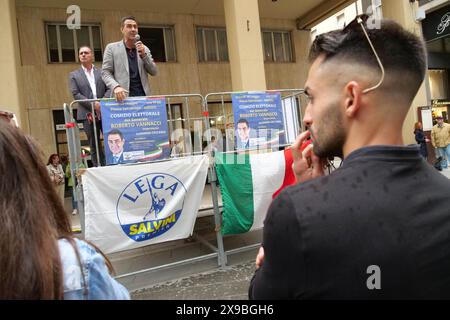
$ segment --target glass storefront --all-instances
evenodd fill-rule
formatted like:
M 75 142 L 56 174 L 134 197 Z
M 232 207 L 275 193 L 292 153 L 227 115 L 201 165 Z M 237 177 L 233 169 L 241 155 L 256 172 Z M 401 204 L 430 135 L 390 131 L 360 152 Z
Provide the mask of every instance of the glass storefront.
M 436 117 L 440 116 L 444 117 L 444 121 L 450 123 L 450 69 L 450 6 L 448 5 L 431 12 L 427 12 L 426 19 L 422 21 L 423 34 L 427 45 L 428 57 L 428 76 L 432 111 L 433 125 L 436 123 Z
M 428 71 L 431 97 L 432 108 L 433 124 L 437 121 L 434 119 L 438 116 L 442 116 L 445 122 L 450 123 L 450 114 L 449 79 L 449 73 L 447 69 L 436 69 Z

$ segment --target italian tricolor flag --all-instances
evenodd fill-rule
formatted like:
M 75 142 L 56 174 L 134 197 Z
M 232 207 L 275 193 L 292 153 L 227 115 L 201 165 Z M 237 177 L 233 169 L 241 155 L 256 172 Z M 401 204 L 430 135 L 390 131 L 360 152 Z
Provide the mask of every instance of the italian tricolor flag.
M 224 209 L 222 219 L 222 234 L 235 234 L 244 233 L 253 230 L 262 228 L 267 211 L 272 200 L 283 188 L 294 183 L 295 179 L 292 169 L 292 156 L 291 149 L 285 149 L 287 150 L 267 153 L 245 154 L 229 154 L 219 153 L 215 155 L 216 163 L 216 169 L 219 180 L 221 190 Z

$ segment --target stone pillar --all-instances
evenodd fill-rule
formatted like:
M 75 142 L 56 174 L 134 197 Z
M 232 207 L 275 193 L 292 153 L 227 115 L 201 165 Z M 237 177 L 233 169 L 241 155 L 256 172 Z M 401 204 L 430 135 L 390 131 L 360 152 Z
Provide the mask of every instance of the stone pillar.
M 15 113 L 22 128 L 28 131 L 26 115 L 22 101 L 21 93 L 20 54 L 16 16 L 15 0 L 0 0 L 0 31 L 0 44 L 1 42 L 4 50 L 0 50 L 0 70 L 2 70 L 2 77 L 0 77 L 0 109 L 5 109 Z
M 226 23 L 227 38 L 230 61 L 233 91 L 243 91 L 266 90 L 266 84 L 262 43 L 259 15 L 258 0 L 224 0 L 224 4 Z

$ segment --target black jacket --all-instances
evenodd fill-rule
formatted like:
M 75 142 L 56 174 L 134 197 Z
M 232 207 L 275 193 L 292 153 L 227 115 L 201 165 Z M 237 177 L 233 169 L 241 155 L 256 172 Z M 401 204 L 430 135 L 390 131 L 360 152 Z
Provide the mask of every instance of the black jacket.
M 414 133 L 416 142 L 420 145 L 420 154 L 425 158 L 427 158 L 428 154 L 426 142 L 426 137 L 424 131 L 421 129 L 415 129 Z
M 375 146 L 359 149 L 348 156 L 342 167 L 330 175 L 287 188 L 271 204 L 265 222 L 263 236 L 263 245 L 265 249 L 265 259 L 263 265 L 255 274 L 250 285 L 249 296 L 253 299 L 399 299 L 450 298 L 450 181 L 423 160 L 416 147 Z M 374 265 L 380 268 L 380 289 L 368 290 L 367 281 L 374 273 L 367 268 Z
M 69 74 L 69 88 L 75 100 L 94 99 L 93 93 L 88 80 L 86 76 L 82 67 L 81 67 L 74 71 Z M 101 71 L 95 67 L 93 67 L 96 87 L 97 98 L 110 98 L 111 92 L 106 86 L 102 79 L 101 75 Z M 79 102 L 78 105 L 77 120 L 82 120 L 86 119 L 86 114 L 92 111 L 92 103 L 88 102 Z

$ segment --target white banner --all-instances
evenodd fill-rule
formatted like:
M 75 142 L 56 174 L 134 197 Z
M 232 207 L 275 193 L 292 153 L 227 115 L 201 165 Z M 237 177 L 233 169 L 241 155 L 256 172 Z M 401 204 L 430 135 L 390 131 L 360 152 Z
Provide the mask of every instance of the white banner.
M 85 205 L 85 237 L 106 253 L 116 252 L 140 247 L 152 244 L 186 238 L 192 233 L 205 184 L 208 167 L 208 157 L 203 155 L 169 161 L 128 166 L 116 166 L 89 168 L 82 177 Z

